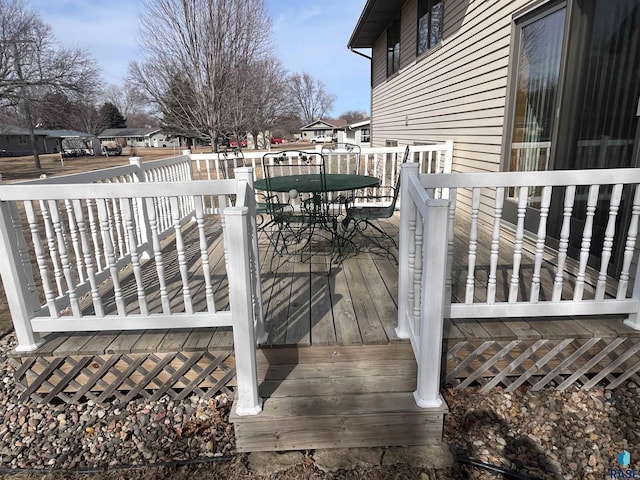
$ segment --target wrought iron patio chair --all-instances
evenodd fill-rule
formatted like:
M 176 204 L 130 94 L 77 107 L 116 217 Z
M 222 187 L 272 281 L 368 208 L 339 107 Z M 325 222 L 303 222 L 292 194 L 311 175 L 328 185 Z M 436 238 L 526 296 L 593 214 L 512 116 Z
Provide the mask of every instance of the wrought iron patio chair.
M 377 187 L 374 195 L 357 196 L 349 198 L 346 205 L 346 215 L 341 224 L 347 233 L 345 240 L 355 246 L 354 237 L 359 235 L 379 249 L 385 252 L 397 262 L 397 258 L 387 243 L 390 242 L 397 249 L 396 240 L 377 224 L 379 220 L 393 217 L 400 189 L 400 169 L 398 166 L 395 181 L 392 185 Z M 408 145 L 403 154 L 402 165 L 408 161 L 411 152 Z M 372 234 L 367 233 L 367 229 L 374 230 Z
M 327 174 L 360 174 L 360 161 L 361 149 L 359 145 L 347 143 L 333 143 L 322 145 L 321 152 L 325 161 L 325 170 Z M 354 191 L 339 191 L 335 192 L 329 192 L 327 195 L 328 207 L 331 215 L 337 217 L 341 215 L 347 199 L 354 196 Z
M 217 164 L 221 177 L 225 179 L 230 179 L 235 178 L 235 168 L 245 166 L 245 160 L 243 152 L 240 148 L 226 148 L 216 154 L 218 155 Z
M 274 228 L 270 235 L 270 240 L 274 248 L 274 256 L 291 255 L 310 255 L 312 237 L 318 226 L 322 226 L 327 220 L 324 160 L 322 154 L 315 152 L 306 152 L 294 150 L 267 153 L 263 157 L 263 169 L 267 186 L 266 199 L 266 212 L 270 218 L 269 222 Z M 295 177 L 303 175 L 314 175 L 318 177 L 318 186 L 313 192 L 297 192 Z

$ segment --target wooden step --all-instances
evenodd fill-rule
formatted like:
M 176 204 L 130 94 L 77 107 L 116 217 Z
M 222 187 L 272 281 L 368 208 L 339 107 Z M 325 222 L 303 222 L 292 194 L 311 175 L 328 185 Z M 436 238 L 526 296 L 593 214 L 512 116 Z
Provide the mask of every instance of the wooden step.
M 330 448 L 396 446 L 440 444 L 442 437 L 443 419 L 448 410 L 446 404 L 434 409 L 423 409 L 417 406 L 411 392 L 392 392 L 321 396 L 281 397 L 270 397 L 265 400 L 262 413 L 256 416 L 237 417 L 234 407 L 230 419 L 234 424 L 237 450 L 242 452 L 251 451 L 273 451 Z
M 416 405 L 413 395 L 416 385 L 417 367 L 410 345 L 395 344 L 380 346 L 336 347 L 314 347 L 303 349 L 262 349 L 257 357 L 261 397 L 265 399 L 262 413 L 256 416 L 239 417 L 233 412 L 230 419 L 234 424 L 237 451 L 270 451 L 327 448 L 364 447 L 437 444 L 441 442 L 444 413 L 449 412 L 446 405 L 433 409 L 422 409 Z

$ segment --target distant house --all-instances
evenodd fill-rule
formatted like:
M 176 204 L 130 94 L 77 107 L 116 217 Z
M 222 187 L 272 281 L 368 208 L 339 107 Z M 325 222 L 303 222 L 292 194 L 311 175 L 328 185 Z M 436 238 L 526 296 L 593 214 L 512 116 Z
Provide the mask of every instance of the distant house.
M 339 131 L 343 131 L 347 125 L 347 122 L 343 119 L 339 119 L 337 120 L 318 120 L 306 125 L 301 128 L 301 139 L 304 141 L 311 141 L 312 138 L 322 136 L 326 136 L 333 137 L 337 135 Z
M 29 136 L 29 129 L 11 125 L 0 125 L 0 156 L 17 156 L 33 154 L 33 149 L 30 143 Z M 49 146 L 46 141 L 46 134 L 36 132 L 36 146 L 38 153 L 53 153 L 48 150 Z
M 161 129 L 157 128 L 137 128 L 107 129 L 97 136 L 103 144 L 106 142 L 114 142 L 120 138 L 124 139 L 127 145 L 133 147 L 180 147 L 180 137 L 173 137 L 163 133 Z
M 45 142 L 47 153 L 70 152 L 76 155 L 94 155 L 94 151 L 100 152 L 100 144 L 95 135 L 75 130 L 65 129 L 36 129 L 37 135 L 46 135 Z
M 366 147 L 370 146 L 370 128 L 371 122 L 369 118 L 365 120 L 350 124 L 342 131 L 338 132 L 337 140 L 341 143 L 351 143 Z

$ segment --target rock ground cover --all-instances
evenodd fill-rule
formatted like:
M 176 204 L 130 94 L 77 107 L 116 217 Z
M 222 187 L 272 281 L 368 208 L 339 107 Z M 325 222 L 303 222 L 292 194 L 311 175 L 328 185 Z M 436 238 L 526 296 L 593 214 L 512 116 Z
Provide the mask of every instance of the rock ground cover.
M 165 396 L 157 401 L 136 400 L 125 404 L 97 404 L 89 401 L 75 405 L 20 402 L 18 389 L 13 381 L 13 370 L 6 353 L 15 346 L 14 334 L 9 333 L 0 338 L 0 472 L 19 479 L 18 471 L 25 478 L 73 478 L 79 471 L 108 470 L 90 475 L 97 479 L 154 478 L 161 475 L 167 478 L 278 478 L 286 479 L 411 478 L 426 480 L 445 478 L 505 478 L 499 472 L 486 469 L 491 466 L 520 474 L 519 478 L 568 479 L 601 479 L 617 466 L 617 453 L 625 449 L 630 452 L 633 467 L 640 458 L 640 388 L 631 382 L 611 392 L 597 387 L 587 392 L 573 389 L 562 392 L 547 389 L 535 392 L 525 388 L 509 393 L 497 388 L 489 394 L 480 394 L 473 387 L 458 391 L 448 388 L 442 390 L 451 410 L 445 421 L 445 443 L 458 459 L 451 468 L 444 466 L 437 452 L 396 449 L 376 449 L 355 455 L 353 464 L 331 467 L 332 451 L 307 451 L 292 455 L 293 461 L 285 462 L 278 469 L 265 471 L 252 464 L 250 456 L 235 453 L 233 431 L 227 419 L 232 402 L 224 393 L 210 400 L 192 397 L 178 403 Z

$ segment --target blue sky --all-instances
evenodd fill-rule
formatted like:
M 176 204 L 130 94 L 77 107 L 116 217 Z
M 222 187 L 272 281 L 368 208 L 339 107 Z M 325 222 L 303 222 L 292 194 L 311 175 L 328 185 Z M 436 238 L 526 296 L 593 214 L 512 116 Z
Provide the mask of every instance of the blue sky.
M 370 66 L 368 60 L 349 51 L 346 46 L 366 0 L 266 0 L 273 22 L 274 42 L 280 58 L 290 72 L 307 72 L 325 84 L 328 91 L 337 96 L 332 115 L 336 117 L 348 110 L 370 111 Z M 88 49 L 100 65 L 105 83 L 120 84 L 125 76 L 130 61 L 139 59 L 138 38 L 140 15 L 140 0 L 25 0 L 39 12 L 43 21 L 53 28 L 56 39 L 65 46 L 78 46 Z

